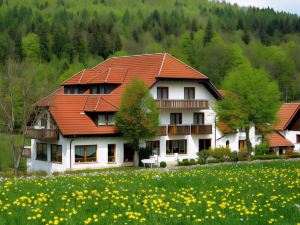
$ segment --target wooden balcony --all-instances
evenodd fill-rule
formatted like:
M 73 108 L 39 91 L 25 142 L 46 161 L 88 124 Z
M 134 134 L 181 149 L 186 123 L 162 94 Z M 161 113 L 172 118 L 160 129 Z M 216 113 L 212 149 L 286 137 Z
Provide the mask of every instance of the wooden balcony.
M 57 129 L 38 129 L 31 127 L 30 126 L 27 130 L 26 136 L 27 138 L 43 140 L 58 140 L 59 137 Z
M 160 126 L 160 129 L 159 136 L 166 136 L 167 134 L 167 126 Z
M 209 108 L 208 101 L 206 100 L 193 100 L 195 99 L 187 100 L 164 100 L 160 99 L 162 100 L 156 100 L 158 108 L 163 109 L 207 109 Z
M 208 134 L 212 134 L 212 125 L 191 125 L 191 134 L 194 135 Z
M 191 126 L 189 125 L 169 125 L 168 128 L 168 134 L 169 136 L 184 135 L 190 135 L 191 133 Z

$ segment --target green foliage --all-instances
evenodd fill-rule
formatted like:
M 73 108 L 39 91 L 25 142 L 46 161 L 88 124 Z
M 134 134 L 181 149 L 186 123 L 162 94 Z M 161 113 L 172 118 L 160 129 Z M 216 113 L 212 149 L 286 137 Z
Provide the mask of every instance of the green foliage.
M 286 159 L 289 157 L 286 155 L 257 155 L 256 157 L 256 155 L 251 158 L 254 160 L 267 160 L 282 159 Z
M 210 156 L 214 158 L 215 159 L 224 161 L 224 160 L 229 158 L 230 156 L 231 151 L 230 148 L 222 147 L 217 147 L 219 148 L 210 149 L 209 152 Z
M 29 33 L 24 37 L 22 39 L 22 50 L 25 57 L 29 59 L 38 60 L 40 56 L 40 39 L 38 35 L 33 33 Z
M 194 159 L 190 159 L 190 165 L 196 165 L 197 163 L 198 162 Z
M 143 163 L 140 161 L 143 159 L 149 159 L 152 153 L 152 149 L 146 148 L 139 148 L 139 166 L 143 166 Z
M 184 166 L 186 166 L 190 165 L 190 163 L 189 159 L 183 159 L 182 161 Z
M 263 69 L 254 69 L 247 63 L 232 70 L 228 76 L 224 80 L 222 87 L 226 92 L 223 101 L 218 101 L 216 105 L 216 110 L 219 120 L 226 123 L 230 127 L 234 129 L 244 128 L 246 132 L 247 149 L 250 151 L 252 147 L 249 138 L 249 130 L 251 126 L 266 126 L 266 124 L 270 124 L 275 120 L 277 112 L 281 103 L 280 100 L 280 94 L 276 82 L 270 80 L 269 76 Z
M 139 80 L 135 80 L 130 84 L 128 85 L 125 91 L 122 96 L 121 101 L 120 108 L 114 117 L 115 121 L 116 127 L 118 127 L 123 137 L 131 143 L 137 152 L 140 139 L 141 140 L 150 139 L 156 136 L 158 132 L 159 124 L 159 111 L 156 104 L 147 87 L 143 81 Z
M 199 161 L 200 159 L 203 163 L 207 163 L 206 162 L 210 155 L 210 150 L 202 150 L 197 153 L 197 154 L 199 158 Z
M 160 167 L 162 168 L 166 168 L 167 164 L 165 161 L 161 161 L 163 162 L 160 162 Z
M 288 158 L 300 158 L 300 153 L 294 153 L 289 155 L 288 154 Z
M 268 145 L 263 143 L 263 144 L 256 145 L 254 149 L 255 155 L 264 155 L 269 152 L 269 147 Z

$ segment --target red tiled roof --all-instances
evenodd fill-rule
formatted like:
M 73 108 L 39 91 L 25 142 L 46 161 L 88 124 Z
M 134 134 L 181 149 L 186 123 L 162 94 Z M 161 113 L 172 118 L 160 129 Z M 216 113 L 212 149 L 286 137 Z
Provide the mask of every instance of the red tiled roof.
M 73 94 L 63 94 L 63 86 L 55 92 L 37 103 L 39 105 L 48 105 L 51 113 L 57 124 L 63 135 L 98 134 L 111 134 L 116 132 L 115 128 L 108 126 L 101 126 L 97 127 L 91 119 L 84 112 L 114 112 L 118 110 L 121 96 L 127 85 L 134 79 L 141 79 L 149 88 L 156 83 L 159 78 L 171 78 L 204 79 L 209 82 L 207 77 L 168 54 L 150 54 L 110 58 L 91 69 L 87 69 L 80 72 L 65 81 L 62 85 L 70 85 L 104 83 L 121 84 L 109 94 L 101 95 Z M 213 89 L 217 96 L 220 96 L 217 90 Z
M 227 124 L 223 122 L 219 122 L 218 125 L 218 127 L 222 133 L 226 134 L 231 133 L 236 133 L 237 131 L 229 127 L 228 124 Z
M 267 135 L 267 138 L 269 142 L 270 147 L 285 147 L 294 146 L 291 142 L 278 133 L 276 132 L 277 133 L 272 133 Z
M 285 130 L 289 124 L 300 108 L 300 103 L 283 103 L 277 115 L 279 120 L 278 123 L 275 124 L 274 127 L 275 130 Z

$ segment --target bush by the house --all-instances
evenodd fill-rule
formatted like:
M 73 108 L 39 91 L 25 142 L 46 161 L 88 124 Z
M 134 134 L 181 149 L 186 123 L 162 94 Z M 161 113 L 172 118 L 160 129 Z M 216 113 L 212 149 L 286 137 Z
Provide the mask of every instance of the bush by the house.
M 231 153 L 231 152 L 230 148 L 222 147 L 218 147 L 220 148 L 216 148 L 209 150 L 210 152 L 210 154 L 214 159 L 221 160 L 221 161 L 229 158 Z
M 264 154 L 268 153 L 269 149 L 269 146 L 266 144 L 258 144 L 260 145 L 256 145 L 254 149 L 255 154 L 256 156 L 259 155 L 266 155 Z
M 194 159 L 190 159 L 190 163 L 189 161 L 190 165 L 196 165 L 197 163 L 198 162 Z
M 167 164 L 165 161 L 161 161 L 163 162 L 160 162 L 160 167 L 162 168 L 166 168 Z
M 197 153 L 197 154 L 199 158 L 200 163 L 201 161 L 200 165 L 201 164 L 207 163 L 206 162 L 210 155 L 210 151 L 208 150 L 202 150 Z
M 288 158 L 300 158 L 300 153 L 294 153 L 286 156 L 288 156 Z
M 226 161 L 237 162 L 239 160 L 237 151 L 234 151 L 230 153 L 229 160 Z
M 186 165 L 184 166 L 190 165 L 189 159 L 183 159 L 182 162 L 183 160 L 183 165 Z
M 252 159 L 255 160 L 266 160 L 281 159 L 286 159 L 289 157 L 286 155 L 259 155 L 257 156 L 253 156 Z

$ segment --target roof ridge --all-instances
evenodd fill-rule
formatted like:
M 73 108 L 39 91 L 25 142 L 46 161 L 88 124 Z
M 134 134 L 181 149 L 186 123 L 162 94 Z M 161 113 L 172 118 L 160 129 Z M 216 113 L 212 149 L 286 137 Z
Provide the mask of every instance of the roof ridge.
M 99 95 L 95 108 L 94 109 L 95 112 L 97 108 L 101 98 Z
M 110 59 L 117 58 L 125 58 L 132 57 L 145 56 L 152 55 L 156 55 L 169 54 L 167 53 L 146 53 L 142 54 L 138 54 L 123 56 L 116 56 L 110 57 Z
M 106 83 L 109 77 L 110 73 L 112 69 L 113 68 L 109 67 L 106 77 L 105 82 Z
M 157 75 L 157 77 L 159 77 L 163 67 L 167 53 L 165 53 L 163 58 L 162 61 L 159 71 Z
M 78 82 L 79 85 L 81 81 L 85 71 L 87 70 L 85 69 L 84 69 L 81 74 L 81 76 Z
M 116 109 L 119 109 L 117 107 L 105 99 L 106 98 L 101 97 L 101 99 L 105 101 Z

